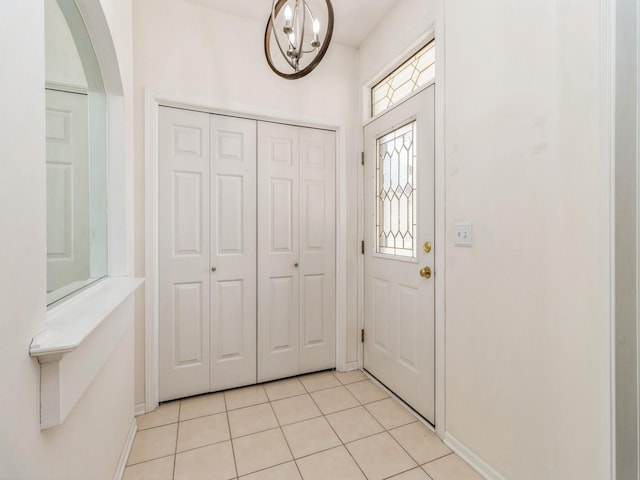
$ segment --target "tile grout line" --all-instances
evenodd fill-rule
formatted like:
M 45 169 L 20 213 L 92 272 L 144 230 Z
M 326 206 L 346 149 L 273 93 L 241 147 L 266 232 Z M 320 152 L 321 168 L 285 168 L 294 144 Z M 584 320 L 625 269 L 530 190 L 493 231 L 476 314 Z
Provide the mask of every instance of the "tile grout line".
M 302 472 L 300 470 L 288 440 L 284 432 L 283 427 L 274 409 L 271 401 L 269 401 L 269 405 L 278 425 L 281 434 L 290 453 L 292 461 L 293 461 L 300 476 L 300 478 L 303 478 Z M 302 386 L 306 391 L 304 384 L 298 380 Z M 291 396 L 286 398 L 292 398 Z M 272 466 L 268 468 L 273 468 Z M 289 462 L 284 462 L 287 463 Z
M 323 417 L 333 431 L 336 436 L 340 442 L 342 446 L 354 463 L 361 472 L 364 478 L 366 479 L 368 478 L 362 468 L 353 456 L 342 439 L 335 430 L 335 429 L 329 420 L 327 419 L 325 414 L 320 410 L 323 415 Z M 319 410 L 320 408 L 312 397 L 311 397 L 314 402 Z M 339 379 L 334 375 L 334 377 L 341 383 Z M 345 384 L 341 385 L 346 388 Z M 356 401 L 360 402 L 356 397 Z M 336 411 L 331 413 L 337 413 Z M 356 406 L 352 408 L 357 408 Z M 344 411 L 346 410 L 341 410 Z
M 227 427 L 229 435 L 229 442 L 231 447 L 234 464 L 235 473 L 235 477 L 239 479 L 239 474 L 235 452 L 235 448 L 234 446 L 233 439 L 230 426 L 229 414 L 229 410 L 227 409 L 227 405 L 226 396 L 223 391 L 223 395 L 222 393 L 225 409 L 225 415 L 227 422 Z
M 177 452 L 178 436 L 180 425 L 180 418 L 182 405 L 182 401 L 181 399 L 178 405 L 178 419 L 176 433 L 176 442 L 174 450 L 173 461 L 173 470 L 172 479 L 175 480 L 176 469 L 177 459 Z
M 132 467 L 156 461 L 165 458 L 172 457 L 175 455 L 173 454 L 168 454 L 155 458 L 153 458 L 139 462 L 127 465 L 126 468 Z

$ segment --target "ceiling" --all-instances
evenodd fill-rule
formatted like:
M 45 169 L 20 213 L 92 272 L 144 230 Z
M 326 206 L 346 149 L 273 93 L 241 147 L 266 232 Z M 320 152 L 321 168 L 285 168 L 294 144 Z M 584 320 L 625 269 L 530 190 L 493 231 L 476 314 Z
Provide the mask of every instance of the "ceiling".
M 335 20 L 333 40 L 348 46 L 358 47 L 373 29 L 400 0 L 333 0 L 332 4 L 335 12 Z M 271 10 L 272 0 L 185 0 L 238 16 L 260 21 L 266 22 Z

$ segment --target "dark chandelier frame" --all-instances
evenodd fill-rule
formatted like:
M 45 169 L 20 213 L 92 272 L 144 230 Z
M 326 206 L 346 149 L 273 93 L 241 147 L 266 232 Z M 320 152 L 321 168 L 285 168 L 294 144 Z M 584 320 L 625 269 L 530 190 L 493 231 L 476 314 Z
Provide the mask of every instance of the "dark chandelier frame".
M 334 24 L 334 11 L 330 0 L 325 0 L 328 16 L 326 35 L 318 52 L 311 62 L 304 68 L 293 73 L 288 73 L 280 71 L 275 65 L 271 57 L 271 43 L 272 39 L 275 35 L 273 22 L 287 2 L 289 0 L 278 0 L 274 6 L 266 26 L 264 42 L 264 50 L 267 61 L 272 71 L 281 77 L 290 80 L 302 78 L 312 72 L 322 60 L 329 46 L 332 37 Z

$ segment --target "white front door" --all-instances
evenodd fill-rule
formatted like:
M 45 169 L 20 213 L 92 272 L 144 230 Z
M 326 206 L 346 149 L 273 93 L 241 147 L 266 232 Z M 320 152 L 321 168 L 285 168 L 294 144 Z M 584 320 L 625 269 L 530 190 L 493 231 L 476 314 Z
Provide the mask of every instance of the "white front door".
M 434 271 L 434 85 L 393 108 L 364 128 L 365 162 L 365 242 L 364 367 L 368 371 L 428 420 L 434 424 L 435 403 L 434 370 Z

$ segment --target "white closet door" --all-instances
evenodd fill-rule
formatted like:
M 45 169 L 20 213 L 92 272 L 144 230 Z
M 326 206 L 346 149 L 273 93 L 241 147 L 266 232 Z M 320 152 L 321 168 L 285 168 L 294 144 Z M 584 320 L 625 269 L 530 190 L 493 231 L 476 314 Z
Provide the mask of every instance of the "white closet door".
M 164 401 L 209 391 L 210 366 L 209 337 L 209 285 L 210 277 L 209 254 L 209 118 L 210 114 L 161 107 L 159 119 L 159 228 L 159 400 Z
M 214 391 L 256 383 L 256 125 L 255 121 L 211 114 L 211 237 L 211 307 L 210 311 L 211 327 L 211 369 L 210 390 Z
M 299 170 L 300 186 L 299 204 L 300 208 L 299 254 L 300 322 L 299 342 L 300 348 L 299 364 L 300 373 L 315 371 L 335 367 L 335 328 L 336 324 L 335 309 L 335 132 L 306 128 L 299 128 L 300 166 Z
M 298 128 L 274 123 L 260 122 L 258 126 L 258 316 L 258 381 L 261 382 L 297 374 L 299 370 L 298 355 L 299 319 L 298 308 L 299 288 L 298 225 L 299 205 Z

